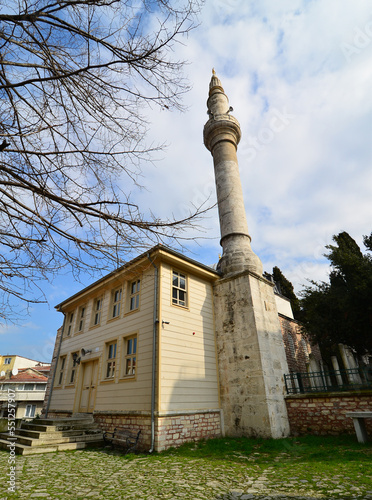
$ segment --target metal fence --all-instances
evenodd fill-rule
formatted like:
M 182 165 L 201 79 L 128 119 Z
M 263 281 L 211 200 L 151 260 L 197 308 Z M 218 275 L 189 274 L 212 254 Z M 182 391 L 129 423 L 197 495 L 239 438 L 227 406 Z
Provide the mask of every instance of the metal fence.
M 285 383 L 287 394 L 311 393 L 318 392 L 335 392 L 359 390 L 368 389 L 372 389 L 372 366 L 366 366 L 351 369 L 315 372 L 293 372 L 284 376 Z

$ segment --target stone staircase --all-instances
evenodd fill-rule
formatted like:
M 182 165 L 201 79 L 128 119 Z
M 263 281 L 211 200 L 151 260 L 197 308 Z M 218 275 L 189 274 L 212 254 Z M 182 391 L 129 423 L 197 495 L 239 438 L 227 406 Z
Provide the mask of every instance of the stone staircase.
M 20 428 L 15 429 L 14 435 L 10 438 L 8 433 L 0 433 L 0 449 L 10 450 L 9 443 L 15 443 L 15 453 L 23 455 L 69 450 L 81 449 L 91 445 L 103 445 L 103 435 L 101 430 L 94 421 L 91 415 L 86 416 L 82 416 L 67 418 L 35 419 L 29 422 L 23 422 Z

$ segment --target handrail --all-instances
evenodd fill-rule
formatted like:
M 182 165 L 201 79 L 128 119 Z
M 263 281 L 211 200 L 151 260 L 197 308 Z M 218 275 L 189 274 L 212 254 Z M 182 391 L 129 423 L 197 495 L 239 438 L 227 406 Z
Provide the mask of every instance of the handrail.
M 350 369 L 338 370 L 327 370 L 315 372 L 294 372 L 284 375 L 284 378 L 287 394 L 296 394 L 320 392 L 337 392 L 359 390 L 368 389 L 372 389 L 372 365 L 364 366 Z

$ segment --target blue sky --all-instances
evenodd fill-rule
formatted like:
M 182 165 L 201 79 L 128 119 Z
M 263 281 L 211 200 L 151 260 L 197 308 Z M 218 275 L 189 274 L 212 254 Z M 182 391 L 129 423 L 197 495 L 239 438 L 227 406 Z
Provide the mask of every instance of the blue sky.
M 238 151 L 238 156 L 252 246 L 269 272 L 277 264 L 299 291 L 308 279 L 321 280 L 327 278 L 328 266 L 323 254 L 333 235 L 345 229 L 362 247 L 362 236 L 372 232 L 372 113 L 372 64 L 372 8 L 369 2 L 357 0 L 280 0 L 207 0 L 200 17 L 200 26 L 175 48 L 175 58 L 188 60 L 185 73 L 193 87 L 183 100 L 188 109 L 184 113 L 153 110 L 147 114 L 151 123 L 149 141 L 169 144 L 155 166 L 143 165 L 144 189 L 133 192 L 143 211 L 150 210 L 162 217 L 183 217 L 187 210 L 208 200 L 209 205 L 215 201 L 212 157 L 203 145 L 202 130 L 207 119 L 206 102 L 212 67 L 216 70 L 242 129 L 242 138 Z M 61 325 L 62 315 L 54 310 L 54 306 L 90 283 L 93 279 L 82 277 L 82 283 L 76 283 L 70 276 L 62 276 L 44 288 L 50 305 L 34 305 L 25 320 L 18 325 L 9 325 L 0 329 L 0 354 L 18 354 L 45 361 L 50 360 L 56 329 Z M 185 236 L 198 240 L 185 242 L 188 256 L 207 264 L 216 263 L 220 252 L 217 208 L 213 209 L 200 224 L 200 230 L 188 230 Z

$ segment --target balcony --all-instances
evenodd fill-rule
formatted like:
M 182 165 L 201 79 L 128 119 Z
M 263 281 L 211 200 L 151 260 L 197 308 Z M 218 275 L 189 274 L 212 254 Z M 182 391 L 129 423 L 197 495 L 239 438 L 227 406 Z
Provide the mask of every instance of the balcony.
M 17 390 L 14 392 L 9 393 L 7 389 L 5 390 L 0 390 L 0 401 L 8 401 L 10 396 L 12 398 L 17 402 L 22 401 L 43 401 L 45 396 L 45 390 L 40 391 L 36 390 L 29 390 L 31 391 L 23 390 L 21 391 Z M 14 398 L 13 396 L 14 393 Z

